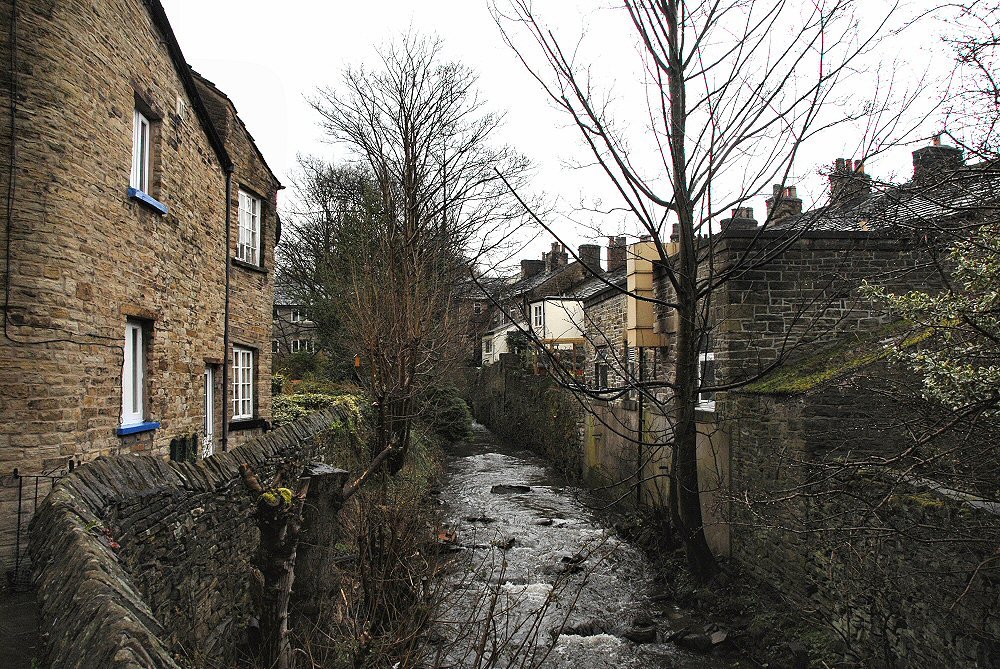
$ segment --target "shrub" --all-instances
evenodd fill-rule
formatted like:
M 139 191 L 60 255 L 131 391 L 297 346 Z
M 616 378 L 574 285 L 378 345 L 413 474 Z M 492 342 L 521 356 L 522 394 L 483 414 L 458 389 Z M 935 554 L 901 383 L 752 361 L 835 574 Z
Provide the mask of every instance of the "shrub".
M 333 406 L 344 399 L 342 396 L 313 393 L 299 393 L 288 395 L 276 395 L 272 397 L 272 423 L 276 426 L 297 420 L 315 411 Z
M 465 438 L 471 433 L 472 421 L 472 416 L 468 406 L 461 397 L 457 388 L 451 384 L 433 386 L 428 390 L 422 403 L 422 419 L 435 434 L 447 442 L 459 441 Z

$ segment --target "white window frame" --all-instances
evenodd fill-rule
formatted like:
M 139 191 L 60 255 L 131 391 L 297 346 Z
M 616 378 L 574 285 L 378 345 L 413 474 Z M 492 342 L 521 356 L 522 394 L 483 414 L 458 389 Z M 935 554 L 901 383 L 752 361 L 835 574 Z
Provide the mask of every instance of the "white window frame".
M 241 420 L 252 419 L 254 415 L 254 374 L 255 352 L 250 348 L 234 346 L 232 364 L 233 381 L 232 394 L 232 420 Z
M 291 353 L 305 352 L 314 353 L 315 351 L 315 344 L 313 340 L 309 339 L 294 339 L 291 343 Z
M 544 323 L 544 312 L 542 304 L 538 304 L 533 306 L 533 327 L 538 328 L 543 327 Z
M 261 199 L 242 189 L 239 189 L 238 220 L 238 240 L 236 258 L 241 261 L 260 266 L 261 203 Z
M 279 353 L 280 351 L 280 342 L 277 340 L 272 340 L 272 353 Z
M 493 338 L 486 338 L 483 343 L 484 351 L 484 355 L 492 355 L 493 351 Z
M 473 312 L 475 315 L 479 315 L 483 312 L 483 307 L 482 302 L 474 301 L 473 304 Z
M 291 314 L 291 322 L 295 323 L 304 321 L 308 320 L 305 316 L 305 312 L 300 309 L 292 309 Z
M 704 363 L 711 361 L 714 365 L 715 359 L 715 352 L 704 352 L 699 355 L 697 377 L 697 381 L 699 389 L 697 408 L 706 411 L 715 411 L 716 405 L 714 398 L 710 399 L 703 398 L 703 394 L 700 390 L 702 382 L 702 371 Z
M 130 187 L 147 194 L 149 190 L 150 145 L 150 131 L 151 125 L 149 119 L 137 109 L 134 111 L 132 159 L 132 164 L 130 178 Z
M 121 426 L 125 427 L 137 425 L 144 423 L 146 415 L 145 410 L 145 386 L 147 349 L 146 338 L 146 329 L 140 321 L 129 319 L 126 322 L 122 379 L 122 411 Z

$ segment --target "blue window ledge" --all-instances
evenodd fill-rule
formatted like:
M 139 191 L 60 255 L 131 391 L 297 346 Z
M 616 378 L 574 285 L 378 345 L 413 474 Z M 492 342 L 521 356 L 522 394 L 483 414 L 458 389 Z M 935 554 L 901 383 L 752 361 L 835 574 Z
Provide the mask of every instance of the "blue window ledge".
M 123 426 L 116 429 L 116 433 L 118 436 L 122 436 L 155 430 L 160 427 L 160 422 L 150 421 L 133 425 Z
M 143 203 L 165 216 L 168 212 L 168 207 L 143 191 L 130 187 L 128 189 L 128 197 L 131 199 L 137 200 Z

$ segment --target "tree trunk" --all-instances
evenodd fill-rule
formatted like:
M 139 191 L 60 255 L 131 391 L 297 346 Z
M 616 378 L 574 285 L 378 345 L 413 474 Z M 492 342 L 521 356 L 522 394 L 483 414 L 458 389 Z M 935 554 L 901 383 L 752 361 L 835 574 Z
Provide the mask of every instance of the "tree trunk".
M 310 477 L 310 484 L 302 512 L 302 528 L 299 538 L 295 568 L 297 585 L 293 599 L 296 616 L 314 620 L 317 613 L 339 586 L 332 578 L 335 548 L 341 538 L 339 512 L 342 505 L 342 490 L 348 479 L 348 472 L 320 463 L 313 463 L 307 467 L 305 475 Z
M 295 566 L 297 547 L 297 537 L 300 524 L 301 504 L 293 504 L 291 509 L 272 508 L 261 502 L 258 507 L 258 526 L 260 530 L 259 563 L 263 579 L 263 589 L 261 599 L 260 624 L 262 640 L 262 658 L 265 666 L 281 669 L 292 669 L 292 655 L 288 635 L 288 617 L 290 597 L 295 576 Z
M 697 580 L 705 582 L 719 570 L 705 538 L 700 502 L 697 456 L 697 429 L 695 414 L 698 396 L 699 335 L 703 332 L 698 323 L 698 284 L 697 239 L 695 235 L 695 217 L 687 171 L 685 70 L 679 46 L 679 9 L 677 0 L 669 0 L 665 4 L 669 38 L 668 69 L 667 73 L 671 124 L 669 139 L 676 214 L 678 218 L 679 248 L 676 261 L 678 328 L 675 351 L 675 390 L 673 399 L 675 466 L 673 474 L 680 534 L 684 543 L 690 570 Z

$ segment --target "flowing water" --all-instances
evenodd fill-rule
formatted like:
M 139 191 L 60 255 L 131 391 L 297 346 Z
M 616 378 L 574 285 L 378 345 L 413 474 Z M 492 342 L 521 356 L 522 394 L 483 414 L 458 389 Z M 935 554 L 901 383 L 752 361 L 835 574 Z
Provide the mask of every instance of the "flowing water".
M 451 641 L 441 659 L 444 666 L 473 667 L 477 655 L 494 660 L 479 666 L 593 669 L 634 667 L 704 669 L 739 666 L 732 661 L 682 650 L 666 639 L 682 614 L 668 604 L 652 604 L 653 572 L 644 555 L 625 542 L 586 504 L 587 494 L 579 488 L 559 484 L 542 459 L 526 450 L 503 444 L 478 424 L 473 438 L 451 454 L 448 483 L 441 494 L 451 534 L 443 538 L 454 543 L 456 570 L 447 587 L 453 592 L 448 607 L 450 625 L 443 626 L 443 636 Z M 640 643 L 627 639 L 641 629 L 648 639 L 654 632 L 657 641 Z

